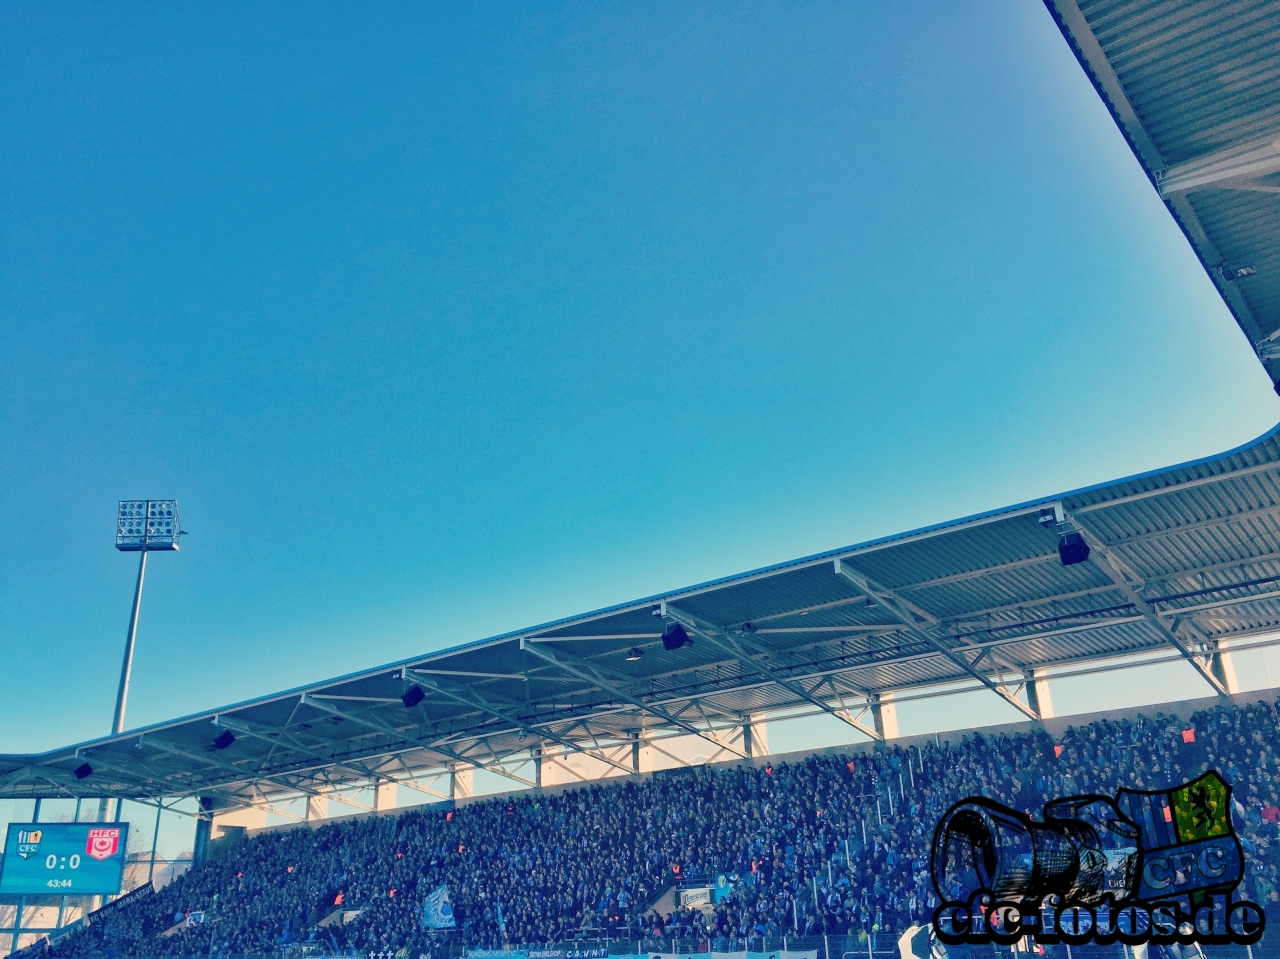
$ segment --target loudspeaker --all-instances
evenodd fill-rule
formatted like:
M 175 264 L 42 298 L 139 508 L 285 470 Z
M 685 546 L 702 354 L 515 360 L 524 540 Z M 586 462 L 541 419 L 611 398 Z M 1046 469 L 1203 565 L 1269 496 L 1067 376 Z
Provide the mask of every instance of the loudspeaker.
M 74 771 L 75 776 L 79 781 L 85 779 L 93 773 L 93 768 L 88 763 L 84 763 L 76 768 Z
M 1060 537 L 1058 547 L 1061 563 L 1064 567 L 1086 561 L 1090 554 L 1089 548 L 1082 535 L 1078 532 L 1066 532 Z
M 214 748 L 220 750 L 225 749 L 232 745 L 236 740 L 234 734 L 229 730 L 225 730 L 217 736 L 213 742 Z
M 662 635 L 662 640 L 664 647 L 667 651 L 674 651 L 690 643 L 688 635 L 684 628 L 678 623 L 671 623 L 666 626 Z
M 413 708 L 422 702 L 425 698 L 425 694 L 420 686 L 412 685 L 402 696 L 401 698 L 405 708 Z

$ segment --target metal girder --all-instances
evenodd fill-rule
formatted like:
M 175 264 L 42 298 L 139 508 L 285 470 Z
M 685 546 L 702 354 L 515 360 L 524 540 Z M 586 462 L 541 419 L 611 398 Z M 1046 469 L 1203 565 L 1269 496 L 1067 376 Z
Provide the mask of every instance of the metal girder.
M 539 643 L 522 639 L 520 647 L 527 652 L 606 691 L 611 695 L 693 735 L 697 736 L 720 748 L 726 748 L 724 744 L 707 733 L 684 721 L 661 706 L 646 702 L 622 688 L 618 683 L 628 681 L 626 677 L 609 676 L 599 665 L 559 649 L 554 652 L 540 647 Z M 745 754 L 729 748 L 742 758 L 748 758 Z M 633 770 L 625 769 L 629 774 Z
M 1280 136 L 1274 135 L 1245 144 L 1237 144 L 1173 165 L 1156 176 L 1161 194 L 1165 196 L 1210 188 L 1232 188 L 1255 189 L 1259 186 L 1248 181 L 1280 171 Z M 1273 187 L 1262 192 L 1280 192 L 1280 188 Z
M 135 769 L 123 767 L 99 756 L 87 757 L 99 767 L 134 780 L 141 780 L 162 787 L 157 794 L 162 796 L 187 795 L 215 795 L 232 803 L 243 802 L 235 793 L 220 785 L 206 785 L 190 787 L 174 792 L 175 783 L 152 774 L 139 774 Z M 132 801 L 137 801 L 132 797 L 120 797 Z
M 235 773 L 237 777 L 227 783 L 242 782 L 267 781 L 291 790 L 319 797 L 321 793 L 277 777 L 285 775 L 285 773 L 263 774 L 259 771 L 244 769 L 208 755 L 201 756 L 155 738 L 140 736 L 140 742 L 167 753 L 210 765 Z
M 1143 585 L 1141 580 L 1092 529 L 1077 516 L 1064 514 L 1066 520 L 1081 533 L 1090 549 L 1090 558 L 1099 569 L 1118 586 L 1146 622 L 1183 656 L 1220 696 L 1230 696 L 1225 686 L 1212 672 L 1207 663 L 1201 662 L 1195 654 L 1175 633 L 1175 629 L 1165 624 L 1157 613 L 1139 593 Z
M 588 750 L 581 746 L 552 732 L 544 727 L 534 726 L 519 719 L 507 710 L 495 706 L 477 693 L 469 689 L 451 689 L 441 684 L 430 677 L 422 677 L 420 683 L 460 703 L 471 706 L 511 724 L 533 736 L 551 741 L 573 751 L 588 754 Z M 619 764 L 604 760 L 608 764 L 616 767 L 629 774 L 631 770 Z
M 752 655 L 768 655 L 743 637 L 733 637 L 709 624 L 704 623 L 692 614 L 666 603 L 664 607 L 669 616 L 723 652 L 731 656 L 742 666 L 772 682 L 875 740 L 884 741 L 883 735 L 859 722 L 846 712 L 840 711 L 819 699 L 797 682 L 783 678 L 774 671 L 762 666 Z
M 15 769 L 0 777 L 0 786 L 4 786 L 30 778 L 38 767 L 36 764 L 29 764 Z
M 536 785 L 530 781 L 506 770 L 500 766 L 492 767 L 468 758 L 444 745 L 422 740 L 396 729 L 392 726 L 371 717 L 364 717 L 348 712 L 326 702 L 323 703 L 304 695 L 305 701 L 316 708 L 340 716 L 349 721 L 377 730 L 405 741 L 414 743 L 424 750 L 438 753 L 456 762 L 478 769 L 488 769 L 497 774 L 529 786 Z
M 1058 560 L 1058 554 L 1054 552 L 1007 562 L 984 568 L 946 575 L 928 580 L 903 585 L 901 589 L 914 591 L 967 580 L 1001 572 L 1010 571 Z
M 932 635 L 919 621 L 922 611 L 911 608 L 892 592 L 877 584 L 864 574 L 850 567 L 839 557 L 834 562 L 835 573 L 851 583 L 865 595 L 881 604 L 914 635 L 932 647 L 1030 719 L 1039 720 L 1035 712 L 1009 692 L 1005 685 L 994 680 L 978 669 L 960 653 L 950 648 Z M 938 620 L 925 614 L 925 623 Z
M 989 623 L 985 625 L 969 622 L 975 619 L 1012 611 L 1027 610 L 1075 599 L 1118 592 L 1119 588 L 1112 583 L 1106 585 L 1078 590 L 969 611 L 942 621 L 940 625 L 950 629 L 959 629 L 965 632 L 984 631 L 990 628 L 1000 628 Z M 1089 611 L 1080 611 L 1079 615 L 1086 615 Z
M 758 617 L 753 617 L 751 621 L 756 624 L 782 618 L 799 615 L 857 604 L 865 601 L 863 597 L 848 598 L 790 609 Z
M 410 782 L 406 782 L 347 761 L 324 759 L 318 755 L 316 748 L 299 740 L 293 735 L 282 729 L 275 737 L 264 731 L 254 728 L 257 724 L 252 724 L 242 719 L 232 717 L 218 716 L 217 724 L 274 746 L 281 745 L 297 753 L 305 755 L 324 765 L 346 769 L 359 775 L 366 780 L 405 786 L 432 795 L 437 795 Z M 383 761 L 392 754 L 381 751 L 372 757 Z

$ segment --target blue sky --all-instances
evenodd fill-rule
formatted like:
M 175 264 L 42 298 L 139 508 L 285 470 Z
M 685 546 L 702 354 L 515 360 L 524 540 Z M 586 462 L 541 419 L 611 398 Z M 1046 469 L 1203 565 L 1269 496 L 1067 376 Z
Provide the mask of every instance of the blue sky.
M 1280 406 L 1256 360 L 1039 1 L 986 3 L 624 4 L 220 8 L 6 6 L 0 20 L 0 517 L 8 534 L 0 548 L 0 751 L 39 750 L 107 732 L 137 560 L 112 548 L 117 499 L 176 495 L 189 538 L 149 564 L 128 725 L 139 725 L 764 564 L 1222 450 L 1274 426 Z M 1117 679 L 1115 696 L 1201 695 L 1182 675 L 1150 686 Z M 969 715 L 951 701 L 912 713 L 915 728 Z M 1058 709 L 1091 701 L 1063 687 Z

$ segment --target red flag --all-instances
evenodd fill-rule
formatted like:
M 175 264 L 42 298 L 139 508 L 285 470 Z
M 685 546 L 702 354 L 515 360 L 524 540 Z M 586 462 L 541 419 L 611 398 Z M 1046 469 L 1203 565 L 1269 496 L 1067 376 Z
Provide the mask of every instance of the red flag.
M 1185 744 L 1194 743 L 1196 740 L 1195 728 L 1187 728 L 1182 731 L 1182 739 Z
M 1055 758 L 1059 758 L 1062 754 L 1064 747 L 1059 744 L 1054 746 L 1054 752 Z

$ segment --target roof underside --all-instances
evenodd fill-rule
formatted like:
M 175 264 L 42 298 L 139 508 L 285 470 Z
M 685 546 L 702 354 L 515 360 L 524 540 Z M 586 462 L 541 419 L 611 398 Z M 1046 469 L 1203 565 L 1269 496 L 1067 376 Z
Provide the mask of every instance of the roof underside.
M 1271 0 L 1045 0 L 1049 8 L 1171 212 L 1177 220 L 1274 382 L 1280 379 L 1280 173 L 1280 5 Z
M 425 771 L 478 765 L 502 772 L 536 747 L 582 751 L 623 767 L 633 738 L 697 734 L 721 742 L 750 715 L 825 711 L 872 733 L 866 711 L 879 695 L 916 696 L 984 689 L 1029 713 L 1023 682 L 1035 670 L 1054 675 L 1104 667 L 1124 657 L 1148 661 L 1182 659 L 1214 688 L 1213 655 L 1224 641 L 1236 642 L 1280 630 L 1280 443 L 1280 427 L 1247 447 L 1209 459 L 772 567 L 132 732 L 35 756 L 0 756 L 0 796 L 211 796 L 219 806 L 265 804 L 382 781 L 408 782 Z M 1078 530 L 1092 549 L 1087 561 L 1064 567 L 1057 546 L 1063 530 Z M 666 652 L 660 639 L 664 623 L 683 625 L 694 644 Z M 423 689 L 423 701 L 407 709 L 400 697 L 413 685 Z M 226 729 L 236 737 L 233 746 L 218 751 L 212 741 Z M 87 762 L 94 774 L 80 781 L 73 771 Z

